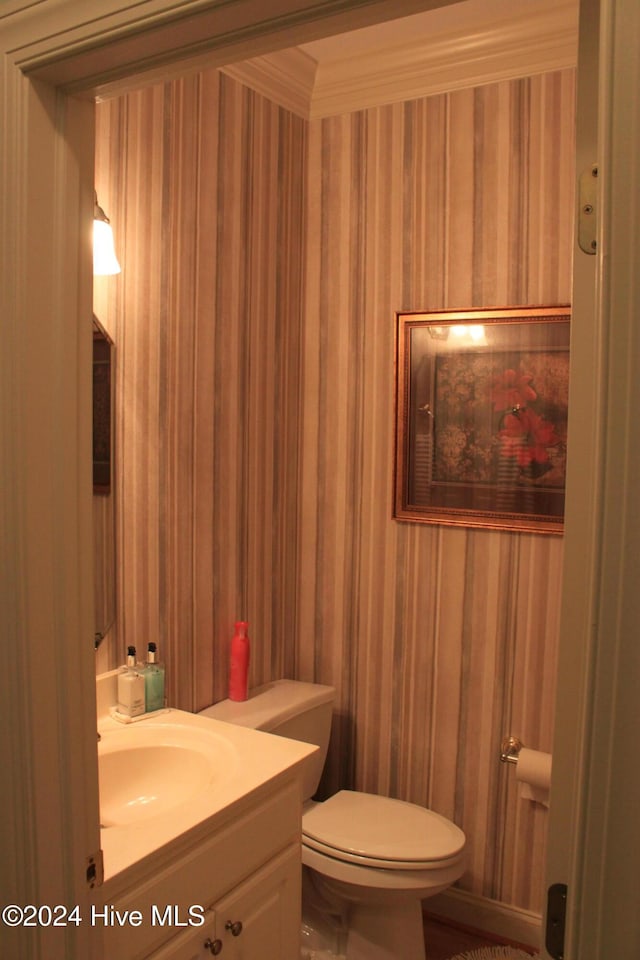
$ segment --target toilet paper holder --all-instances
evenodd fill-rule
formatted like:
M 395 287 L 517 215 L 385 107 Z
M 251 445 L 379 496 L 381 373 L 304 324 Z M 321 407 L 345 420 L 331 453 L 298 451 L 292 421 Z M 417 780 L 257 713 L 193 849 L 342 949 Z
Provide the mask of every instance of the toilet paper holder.
M 500 760 L 504 763 L 517 763 L 520 751 L 524 745 L 520 739 L 516 737 L 510 736 L 502 739 Z

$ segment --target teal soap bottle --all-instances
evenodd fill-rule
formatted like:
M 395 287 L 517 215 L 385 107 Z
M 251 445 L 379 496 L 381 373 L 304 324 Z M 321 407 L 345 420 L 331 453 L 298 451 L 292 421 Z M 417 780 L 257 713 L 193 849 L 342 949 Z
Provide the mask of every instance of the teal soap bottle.
M 145 708 L 147 712 L 151 712 L 162 709 L 165 703 L 165 669 L 163 664 L 157 660 L 157 645 L 153 642 L 149 642 L 146 661 L 143 673 L 145 688 Z

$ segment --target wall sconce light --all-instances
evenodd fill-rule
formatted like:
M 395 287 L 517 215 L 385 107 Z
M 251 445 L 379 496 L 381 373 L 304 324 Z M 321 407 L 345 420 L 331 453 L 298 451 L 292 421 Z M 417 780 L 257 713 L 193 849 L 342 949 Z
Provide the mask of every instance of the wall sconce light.
M 93 243 L 94 275 L 112 275 L 122 272 L 115 253 L 113 234 L 109 219 L 99 205 L 96 191 L 95 196 L 93 231 Z

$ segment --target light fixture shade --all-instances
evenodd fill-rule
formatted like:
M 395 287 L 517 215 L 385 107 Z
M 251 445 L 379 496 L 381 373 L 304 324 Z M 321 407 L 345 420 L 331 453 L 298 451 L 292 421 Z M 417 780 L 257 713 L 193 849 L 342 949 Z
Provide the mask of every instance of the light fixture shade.
M 112 275 L 120 273 L 121 269 L 115 253 L 112 229 L 108 221 L 100 219 L 94 219 L 93 247 L 94 275 Z

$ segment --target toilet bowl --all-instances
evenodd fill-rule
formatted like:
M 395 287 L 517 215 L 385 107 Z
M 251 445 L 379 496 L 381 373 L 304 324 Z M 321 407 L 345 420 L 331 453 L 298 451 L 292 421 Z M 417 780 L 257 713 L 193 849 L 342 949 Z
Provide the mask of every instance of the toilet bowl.
M 335 691 L 329 686 L 282 680 L 254 690 L 245 703 L 223 701 L 204 710 L 201 714 L 319 745 L 320 751 L 310 758 L 304 773 L 304 802 L 302 819 L 303 917 L 306 902 L 313 901 L 313 911 L 326 914 L 328 928 L 336 934 L 323 955 L 342 954 L 349 960 L 425 960 L 421 901 L 450 887 L 464 872 L 465 835 L 455 824 L 436 813 L 410 802 L 344 789 L 321 803 L 311 799 L 318 785 L 327 750 Z
M 421 901 L 446 889 L 460 877 L 464 869 L 464 833 L 447 819 L 414 804 L 355 791 L 341 791 L 326 801 L 305 805 L 302 822 L 302 863 L 313 872 L 311 881 L 322 895 L 338 910 L 346 928 L 346 956 L 351 960 L 424 960 L 424 944 Z

